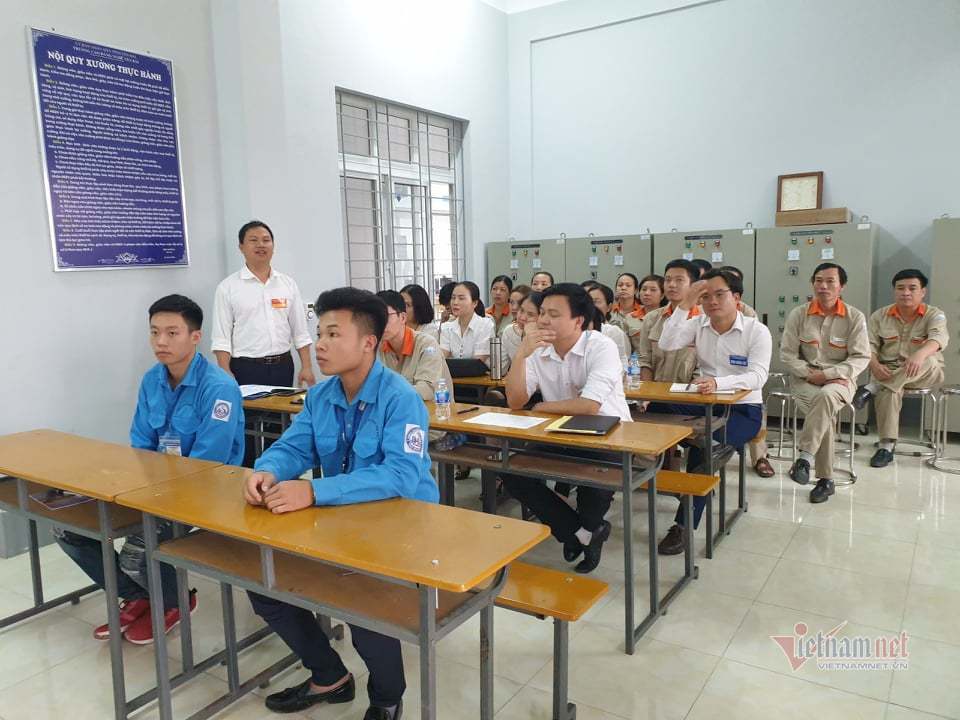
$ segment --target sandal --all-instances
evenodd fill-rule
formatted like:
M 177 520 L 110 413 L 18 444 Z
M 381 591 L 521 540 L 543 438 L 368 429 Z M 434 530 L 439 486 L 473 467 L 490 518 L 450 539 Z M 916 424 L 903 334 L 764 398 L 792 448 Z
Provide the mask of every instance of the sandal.
M 757 460 L 754 466 L 754 470 L 760 477 L 767 478 L 772 477 L 777 473 L 769 461 L 767 457 L 762 457 Z

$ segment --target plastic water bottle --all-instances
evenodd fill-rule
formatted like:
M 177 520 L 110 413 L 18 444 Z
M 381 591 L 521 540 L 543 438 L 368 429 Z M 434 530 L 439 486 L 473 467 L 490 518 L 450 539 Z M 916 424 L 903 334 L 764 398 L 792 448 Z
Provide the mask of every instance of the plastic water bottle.
M 445 380 L 441 378 L 438 382 L 435 392 L 435 418 L 442 421 L 449 420 L 451 413 L 451 401 L 450 392 Z
M 641 372 L 638 355 L 635 351 L 631 355 L 628 362 L 627 373 L 627 390 L 638 390 L 641 383 Z

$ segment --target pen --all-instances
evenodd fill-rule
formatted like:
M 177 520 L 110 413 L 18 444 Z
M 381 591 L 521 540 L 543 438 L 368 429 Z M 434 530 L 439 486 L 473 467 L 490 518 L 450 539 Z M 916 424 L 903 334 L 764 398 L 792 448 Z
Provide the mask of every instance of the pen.
M 479 409 L 479 406 L 474 406 L 472 407 L 457 411 L 457 415 L 469 413 L 475 411 Z

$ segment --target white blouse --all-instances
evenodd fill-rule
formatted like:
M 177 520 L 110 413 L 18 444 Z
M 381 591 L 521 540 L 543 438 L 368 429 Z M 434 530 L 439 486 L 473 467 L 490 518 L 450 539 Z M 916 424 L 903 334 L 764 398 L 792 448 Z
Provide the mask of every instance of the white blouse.
M 489 343 L 494 331 L 494 322 L 490 317 L 473 314 L 465 332 L 461 332 L 461 327 L 458 317 L 442 324 L 440 330 L 440 346 L 443 351 L 449 352 L 451 358 L 465 358 L 488 357 L 490 353 Z

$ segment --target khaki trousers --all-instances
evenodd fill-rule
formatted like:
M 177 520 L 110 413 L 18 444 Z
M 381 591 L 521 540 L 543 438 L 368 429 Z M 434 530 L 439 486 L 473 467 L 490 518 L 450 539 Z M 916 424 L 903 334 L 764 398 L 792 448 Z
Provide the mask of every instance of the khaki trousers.
M 845 384 L 831 383 L 821 386 L 794 379 L 791 386 L 791 390 L 798 408 L 804 415 L 804 425 L 798 439 L 798 449 L 815 455 L 815 474 L 817 478 L 831 478 L 834 461 L 834 437 L 837 414 L 841 408 L 852 400 L 856 385 L 849 381 Z
M 902 367 L 897 369 L 892 378 L 886 381 L 880 381 L 875 376 L 871 379 L 880 386 L 878 390 L 874 395 L 874 403 L 877 419 L 878 435 L 881 440 L 897 440 L 899 435 L 899 424 L 903 393 L 903 389 L 922 388 L 930 388 L 940 384 L 944 378 L 944 371 L 939 365 L 928 358 L 920 374 L 913 378 L 907 378 Z

